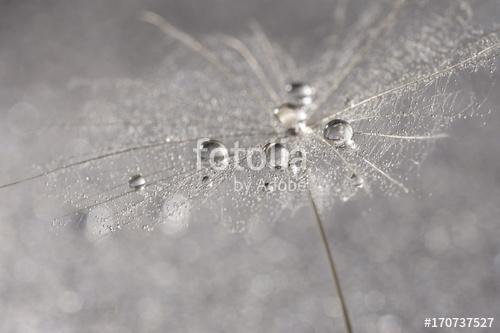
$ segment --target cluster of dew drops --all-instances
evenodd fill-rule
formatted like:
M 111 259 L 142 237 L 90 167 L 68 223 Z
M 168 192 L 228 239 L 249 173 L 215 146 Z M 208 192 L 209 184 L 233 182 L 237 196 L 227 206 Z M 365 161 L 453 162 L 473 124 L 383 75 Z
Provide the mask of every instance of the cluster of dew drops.
M 286 132 L 286 136 L 298 136 L 311 130 L 307 125 L 308 115 L 314 102 L 315 90 L 311 85 L 297 81 L 286 85 L 286 91 L 290 100 L 282 104 L 273 109 L 273 114 L 280 125 Z M 353 127 L 348 121 L 341 119 L 334 119 L 327 122 L 324 126 L 322 135 L 324 139 L 331 143 L 334 148 L 349 149 L 356 149 L 357 147 L 353 139 L 354 133 Z M 266 164 L 273 169 L 291 168 L 292 172 L 296 172 L 297 166 L 291 164 L 290 159 L 290 153 L 285 144 L 277 141 L 265 144 L 263 148 L 266 159 Z M 219 165 L 227 163 L 230 156 L 228 149 L 222 141 L 212 138 L 205 138 L 200 143 L 199 147 L 201 162 L 208 163 L 211 157 L 215 163 Z M 148 182 L 142 174 L 136 174 L 129 178 L 129 187 L 134 190 L 139 191 L 143 190 Z M 352 177 L 353 185 L 359 188 L 363 187 L 364 181 L 359 175 L 353 174 Z M 204 176 L 201 181 L 206 182 L 209 180 L 209 176 Z

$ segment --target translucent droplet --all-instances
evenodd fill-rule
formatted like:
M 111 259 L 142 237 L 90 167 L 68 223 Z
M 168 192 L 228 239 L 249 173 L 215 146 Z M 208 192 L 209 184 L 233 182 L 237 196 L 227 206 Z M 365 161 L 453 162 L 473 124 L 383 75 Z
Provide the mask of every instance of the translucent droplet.
M 299 129 L 303 127 L 304 123 L 307 118 L 307 115 L 303 107 L 297 104 L 291 103 L 285 103 L 274 109 L 273 112 L 275 116 L 285 129 Z
M 142 190 L 145 186 L 146 182 L 145 178 L 141 175 L 134 175 L 136 176 L 131 177 L 129 181 L 129 187 L 136 190 L 137 191 Z
M 264 149 L 265 149 L 267 164 L 272 168 L 279 169 L 287 167 L 290 159 L 290 154 L 287 148 L 283 144 L 279 143 L 268 143 Z
M 218 164 L 222 162 L 227 160 L 228 156 L 228 151 L 222 142 L 212 139 L 207 139 L 201 142 L 199 149 L 200 149 L 200 156 L 202 161 L 209 162 L 214 162 Z
M 354 134 L 354 131 L 350 123 L 344 120 L 339 119 L 335 119 L 327 123 L 324 130 L 324 135 L 325 139 L 333 142 L 336 147 L 342 147 L 346 146 L 353 147 L 354 143 L 352 139 Z
M 354 187 L 359 188 L 363 188 L 365 183 L 363 177 L 360 176 L 356 174 L 354 174 L 351 176 L 351 180 Z
M 286 89 L 289 94 L 295 102 L 303 106 L 312 104 L 314 95 L 314 88 L 307 84 L 300 82 L 294 82 L 287 84 Z
M 212 187 L 213 185 L 213 183 L 211 179 L 208 175 L 204 175 L 206 176 L 203 176 L 201 180 L 203 184 L 204 184 L 208 187 Z

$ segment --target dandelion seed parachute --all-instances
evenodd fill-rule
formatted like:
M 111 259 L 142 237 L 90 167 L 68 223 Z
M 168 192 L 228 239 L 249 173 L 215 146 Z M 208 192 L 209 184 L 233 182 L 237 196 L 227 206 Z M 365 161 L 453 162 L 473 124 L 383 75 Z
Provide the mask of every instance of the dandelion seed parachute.
M 479 33 L 469 27 L 471 12 L 463 1 L 448 1 L 435 2 L 396 1 L 388 5 L 373 4 L 374 9 L 358 16 L 358 21 L 346 31 L 315 49 L 316 54 L 298 68 L 287 53 L 270 41 L 257 24 L 252 24 L 251 33 L 240 38 L 217 35 L 198 38 L 188 35 L 151 12 L 142 16 L 144 20 L 159 27 L 175 46 L 170 50 L 157 74 L 144 79 L 77 79 L 69 83 L 67 93 L 78 97 L 80 116 L 68 122 L 55 122 L 46 128 L 46 132 L 69 131 L 91 140 L 93 149 L 82 155 L 57 161 L 43 168 L 33 179 L 43 179 L 52 193 L 73 205 L 76 212 L 106 207 L 109 216 L 102 217 L 113 230 L 124 227 L 141 227 L 138 217 L 149 220 L 152 228 L 168 218 L 169 211 L 175 217 L 177 205 L 165 205 L 169 200 L 184 201 L 191 207 L 207 205 L 229 229 L 245 230 L 241 221 L 252 219 L 261 223 L 279 216 L 278 206 L 293 210 L 309 201 L 300 193 L 262 191 L 259 181 L 305 179 L 321 210 L 330 208 L 335 200 L 351 198 L 361 187 L 391 195 L 410 190 L 406 183 L 437 139 L 445 137 L 445 132 L 453 120 L 478 108 L 482 101 L 463 92 L 455 79 L 462 72 L 472 69 L 492 67 L 491 59 L 498 54 L 500 38 L 497 31 Z M 285 146 L 306 152 L 305 169 L 266 169 L 255 173 L 237 169 L 232 158 L 226 170 L 196 169 L 195 143 L 202 138 L 216 138 L 229 148 L 237 143 L 242 147 L 265 151 L 265 144 L 279 139 Z M 350 123 L 357 149 L 341 149 L 324 140 L 324 127 L 336 118 Z M 141 174 L 146 181 L 137 192 L 129 183 L 129 178 Z M 243 193 L 235 192 L 234 179 L 245 181 L 251 189 Z M 62 217 L 57 223 L 67 224 L 71 217 Z

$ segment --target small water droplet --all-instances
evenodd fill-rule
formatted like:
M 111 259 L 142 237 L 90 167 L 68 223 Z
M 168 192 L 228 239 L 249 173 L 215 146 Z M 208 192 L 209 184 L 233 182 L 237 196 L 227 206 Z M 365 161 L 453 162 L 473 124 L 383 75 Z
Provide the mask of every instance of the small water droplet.
M 223 162 L 227 160 L 229 155 L 227 149 L 223 143 L 217 140 L 211 139 L 207 139 L 201 142 L 199 149 L 200 149 L 200 156 L 202 160 L 206 162 L 213 161 L 218 164 Z
M 275 116 L 284 128 L 288 129 L 292 129 L 299 130 L 304 127 L 304 123 L 307 118 L 307 114 L 301 105 L 296 104 L 292 103 L 285 103 L 272 110 Z
M 286 90 L 291 97 L 292 97 L 294 101 L 302 106 L 304 106 L 312 104 L 315 91 L 313 87 L 305 83 L 299 82 L 291 82 L 286 86 Z
M 335 119 L 329 122 L 328 122 L 324 129 L 324 135 L 325 139 L 333 142 L 336 147 L 343 147 L 347 146 L 350 147 L 354 147 L 354 143 L 352 139 L 354 134 L 354 131 L 350 123 L 344 120 L 339 119 Z
M 129 179 L 129 187 L 136 190 L 137 191 L 141 190 L 145 187 L 146 181 L 144 177 L 141 175 L 139 174 L 134 176 Z
M 266 155 L 267 164 L 272 168 L 279 169 L 289 166 L 288 165 L 290 157 L 290 154 L 287 148 L 283 144 L 279 143 L 268 143 L 264 148 Z
M 204 176 L 203 176 L 201 180 L 203 184 L 204 184 L 208 187 L 212 187 L 213 186 L 213 182 L 211 178 L 209 177 L 211 176 L 206 175 Z
M 360 176 L 356 174 L 354 174 L 351 176 L 351 180 L 354 187 L 359 188 L 363 188 L 365 183 L 363 177 Z
M 273 184 L 269 182 L 265 182 L 264 185 L 264 191 L 270 193 L 274 191 L 274 184 Z
M 354 104 L 354 102 L 352 98 L 350 97 L 346 97 L 345 101 L 344 102 L 344 106 L 347 107 L 352 107 Z

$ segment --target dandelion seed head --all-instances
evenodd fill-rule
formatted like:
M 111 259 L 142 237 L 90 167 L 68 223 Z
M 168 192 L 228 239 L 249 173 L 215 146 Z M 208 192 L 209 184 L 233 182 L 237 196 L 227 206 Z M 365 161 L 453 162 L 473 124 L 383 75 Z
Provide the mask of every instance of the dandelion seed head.
M 277 220 L 281 211 L 298 209 L 309 202 L 303 198 L 306 190 L 313 193 L 321 210 L 331 209 L 336 203 L 351 200 L 359 193 L 380 193 L 391 196 L 409 192 L 420 167 L 436 141 L 445 138 L 447 129 L 458 119 L 481 115 L 477 111 L 490 94 L 477 95 L 467 91 L 458 78 L 479 70 L 492 71 L 500 40 L 497 31 L 483 32 L 471 28 L 469 10 L 453 1 L 429 4 L 432 10 L 415 2 L 397 1 L 391 4 L 371 4 L 374 10 L 358 17 L 349 33 L 317 45 L 305 62 L 296 62 L 287 50 L 279 46 L 258 27 L 252 25 L 250 32 L 234 36 L 211 34 L 204 36 L 190 36 L 153 12 L 141 17 L 165 34 L 170 50 L 155 73 L 143 77 L 116 79 L 75 79 L 67 85 L 67 93 L 78 96 L 75 117 L 40 125 L 46 133 L 78 132 L 77 140 L 85 140 L 86 144 L 75 156 L 62 155 L 39 170 L 32 179 L 43 179 L 49 192 L 73 206 L 75 213 L 58 219 L 57 225 L 72 224 L 81 211 L 109 210 L 99 225 L 105 229 L 153 227 L 167 220 L 174 234 L 185 229 L 183 210 L 174 208 L 180 195 L 188 210 L 207 209 L 211 217 L 234 232 L 248 232 L 246 221 Z M 273 150 L 280 156 L 268 169 L 249 170 L 248 163 L 264 162 Z M 234 146 L 262 153 L 264 157 L 231 155 Z M 215 168 L 209 163 L 211 154 L 224 168 Z M 294 151 L 299 149 L 302 158 L 298 159 Z

